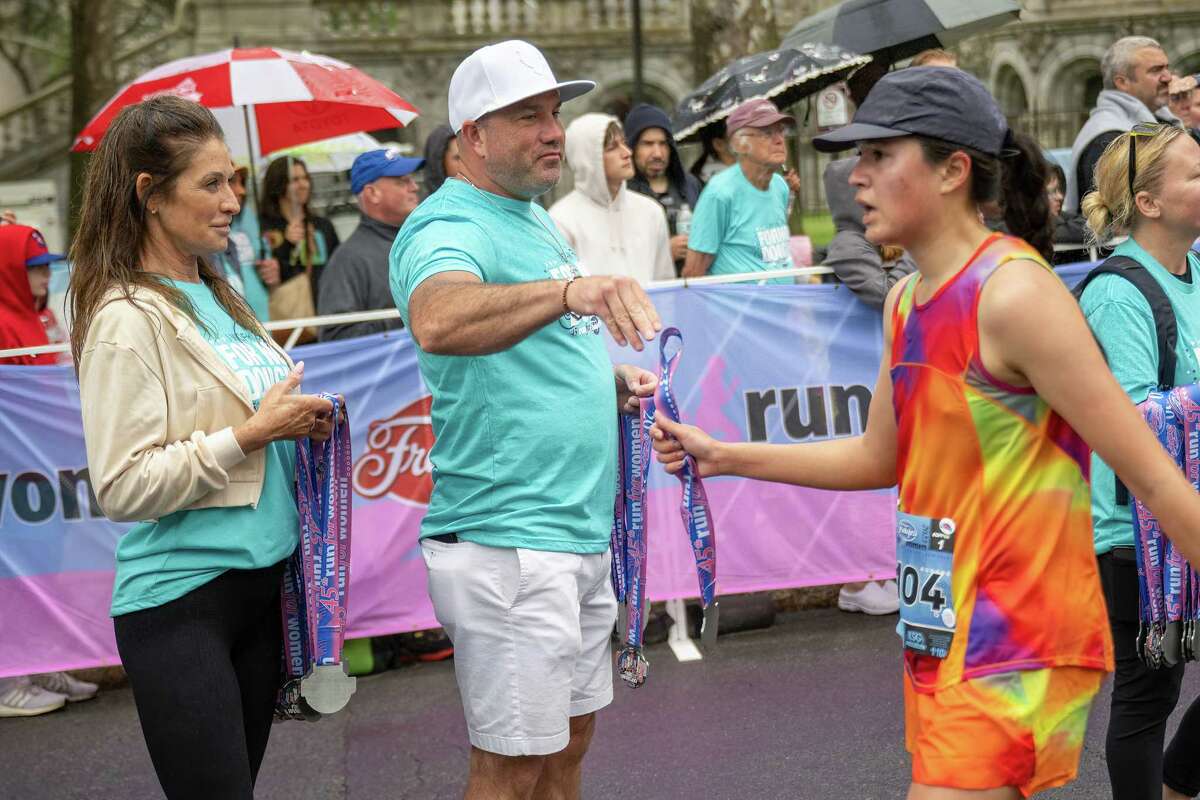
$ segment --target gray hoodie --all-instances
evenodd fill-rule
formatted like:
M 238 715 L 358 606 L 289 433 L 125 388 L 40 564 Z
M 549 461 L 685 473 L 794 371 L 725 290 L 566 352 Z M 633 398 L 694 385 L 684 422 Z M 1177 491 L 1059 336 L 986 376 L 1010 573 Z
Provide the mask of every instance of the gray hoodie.
M 832 214 L 836 232 L 828 248 L 824 266 L 832 268 L 839 280 L 850 288 L 863 302 L 876 308 L 882 309 L 888 291 L 903 277 L 916 269 L 916 265 L 906 253 L 896 260 L 884 262 L 877 247 L 865 239 L 865 228 L 862 221 L 863 209 L 853 199 L 856 191 L 849 183 L 849 175 L 857 163 L 857 156 L 830 162 L 824 173 L 824 184 L 827 202 Z
M 1127 132 L 1140 122 L 1154 123 L 1159 121 L 1138 98 L 1117 90 L 1103 90 L 1098 95 L 1095 108 L 1091 112 L 1088 120 L 1078 134 L 1072 147 L 1071 166 L 1067 173 L 1068 184 L 1063 207 L 1066 212 L 1078 212 L 1081 202 L 1078 169 L 1080 160 L 1090 144 L 1100 135 L 1109 132 Z
M 573 121 L 566 131 L 566 159 L 574 178 L 574 190 L 550 207 L 549 214 L 591 275 L 629 275 L 644 285 L 652 281 L 676 278 L 671 259 L 666 220 L 658 203 L 621 185 L 615 197 L 610 192 L 604 166 L 604 136 L 610 124 L 618 121 L 614 116 L 590 112 Z

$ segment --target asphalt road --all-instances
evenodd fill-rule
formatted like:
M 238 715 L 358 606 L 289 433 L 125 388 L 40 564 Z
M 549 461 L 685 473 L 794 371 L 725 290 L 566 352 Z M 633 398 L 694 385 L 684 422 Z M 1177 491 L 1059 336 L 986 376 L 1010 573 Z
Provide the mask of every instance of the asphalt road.
M 584 797 L 628 797 L 636 800 L 773 798 L 832 799 L 903 798 L 910 768 L 903 747 L 899 651 L 892 616 L 878 620 L 822 609 L 786 615 L 770 630 L 724 637 L 703 662 L 677 663 L 666 645 L 650 648 L 651 669 L 647 686 L 633 692 L 618 684 L 615 703 L 600 714 L 596 737 L 585 767 Z M 256 794 L 258 800 L 377 800 L 381 798 L 459 798 L 464 784 L 467 741 L 451 664 L 445 661 L 362 678 L 349 708 L 316 724 L 290 723 L 275 726 Z M 138 725 L 131 693 L 127 688 L 102 693 L 98 698 L 40 718 L 0 720 L 0 799 L 161 798 Z M 1069 787 L 1040 795 L 1055 800 L 1109 798 L 1103 748 L 1108 702 L 1106 688 L 1093 711 L 1079 779 Z M 1200 679 L 1193 668 L 1185 679 L 1184 698 L 1200 694 Z

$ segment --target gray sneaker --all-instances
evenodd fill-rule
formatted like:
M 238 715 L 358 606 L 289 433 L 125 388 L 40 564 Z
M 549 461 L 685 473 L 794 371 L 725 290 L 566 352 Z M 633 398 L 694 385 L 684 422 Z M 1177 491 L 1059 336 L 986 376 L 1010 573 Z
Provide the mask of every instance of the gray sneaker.
M 63 707 L 67 700 L 65 695 L 47 691 L 33 683 L 27 675 L 0 680 L 0 717 L 23 717 L 34 716 L 54 711 Z
M 96 696 L 99 688 L 97 684 L 77 679 L 64 672 L 53 672 L 40 675 L 31 676 L 30 680 L 35 685 L 47 691 L 65 696 L 69 702 L 78 702 L 91 699 Z

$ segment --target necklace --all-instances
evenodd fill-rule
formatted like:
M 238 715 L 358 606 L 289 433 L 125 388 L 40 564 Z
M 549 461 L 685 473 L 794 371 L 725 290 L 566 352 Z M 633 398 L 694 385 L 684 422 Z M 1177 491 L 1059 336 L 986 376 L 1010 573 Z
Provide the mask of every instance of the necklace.
M 531 209 L 531 214 L 537 222 L 545 240 L 549 243 L 562 260 L 564 266 L 575 276 L 581 276 L 577 266 L 573 263 L 569 249 L 564 249 L 560 237 L 556 236 L 546 225 L 544 221 Z M 481 189 L 470 180 L 464 173 L 460 173 L 457 177 L 469 185 L 494 208 L 516 214 L 515 210 L 505 208 L 492 199 L 487 192 Z

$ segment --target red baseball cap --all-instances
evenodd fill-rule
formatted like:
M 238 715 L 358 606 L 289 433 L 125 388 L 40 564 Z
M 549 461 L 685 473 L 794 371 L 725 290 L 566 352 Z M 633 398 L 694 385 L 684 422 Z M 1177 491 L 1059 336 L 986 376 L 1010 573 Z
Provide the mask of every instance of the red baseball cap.
M 64 255 L 50 252 L 44 236 L 37 230 L 31 227 L 22 225 L 12 225 L 7 226 L 17 231 L 24 231 L 24 239 L 25 261 L 26 267 L 33 267 L 66 259 Z M 21 237 L 21 233 L 14 232 L 12 236 Z
M 797 122 L 793 116 L 782 113 L 771 100 L 764 98 L 754 98 L 743 102 L 730 113 L 726 120 L 726 136 L 730 137 L 738 130 L 746 127 L 761 128 L 768 127 L 778 122 L 783 121 L 795 128 Z

